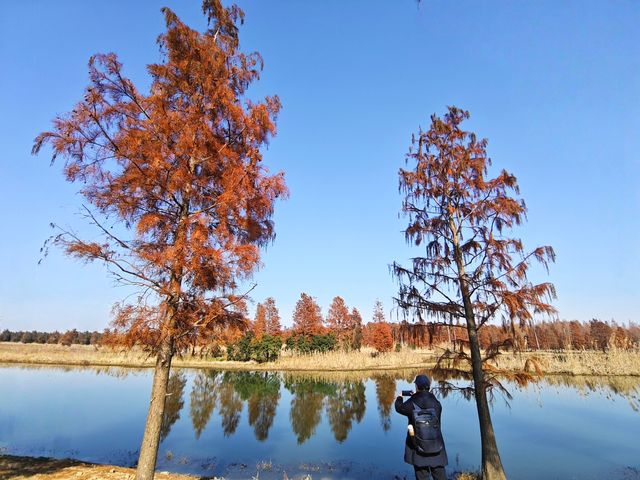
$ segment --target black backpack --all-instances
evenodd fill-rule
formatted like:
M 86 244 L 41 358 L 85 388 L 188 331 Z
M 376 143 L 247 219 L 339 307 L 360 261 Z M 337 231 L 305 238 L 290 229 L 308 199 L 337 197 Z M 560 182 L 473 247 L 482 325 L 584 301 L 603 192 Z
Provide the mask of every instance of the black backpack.
M 444 447 L 440 427 L 440 423 L 435 408 L 422 408 L 414 403 L 411 422 L 414 428 L 413 444 L 417 453 L 431 455 L 439 453 Z

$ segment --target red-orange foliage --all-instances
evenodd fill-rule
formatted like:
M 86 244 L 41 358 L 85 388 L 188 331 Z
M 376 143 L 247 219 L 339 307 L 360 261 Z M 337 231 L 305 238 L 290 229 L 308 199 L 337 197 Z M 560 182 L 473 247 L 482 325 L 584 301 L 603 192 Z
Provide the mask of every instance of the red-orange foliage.
M 454 318 L 466 319 L 465 296 L 478 328 L 501 313 L 511 321 L 526 325 L 535 313 L 552 315 L 556 310 L 546 302 L 555 296 L 555 290 L 550 283 L 534 285 L 527 281 L 527 272 L 532 261 L 540 262 L 545 266 L 554 259 L 553 249 L 545 245 L 526 254 L 521 240 L 504 236 L 505 230 L 520 224 L 527 212 L 524 202 L 509 196 L 510 192 L 520 193 L 514 176 L 503 169 L 496 178 L 486 178 L 491 161 L 486 154 L 486 139 L 478 140 L 475 135 L 460 128 L 462 121 L 469 117 L 469 113 L 451 106 L 443 120 L 433 114 L 431 128 L 413 140 L 418 147 L 407 155 L 407 163 L 411 162 L 413 170 L 400 169 L 400 189 L 405 195 L 402 210 L 410 218 L 405 234 L 406 241 L 418 246 L 426 243 L 426 257 L 415 258 L 409 269 L 394 263 L 393 270 L 401 283 L 398 304 L 422 320 L 426 313 L 438 319 L 447 320 Z M 461 283 L 468 292 L 460 294 Z
M 329 330 L 336 333 L 345 330 L 349 325 L 349 311 L 343 298 L 337 295 L 332 301 L 327 314 L 326 321 L 326 325 Z
M 351 325 L 349 310 L 343 298 L 337 295 L 332 301 L 326 317 L 326 326 L 329 331 L 335 334 L 339 344 L 343 348 L 349 348 L 351 335 L 350 329 Z
M 267 326 L 266 311 L 265 306 L 259 302 L 256 307 L 255 317 L 252 326 L 252 330 L 254 334 L 257 339 L 261 339 L 264 334 L 265 334 Z
M 249 84 L 258 78 L 262 60 L 257 53 L 246 55 L 239 52 L 236 21 L 241 12 L 235 8 L 223 9 L 218 2 L 205 2 L 204 10 L 212 27 L 203 34 L 188 27 L 169 9 L 163 9 L 167 30 L 159 39 L 164 61 L 147 66 L 153 81 L 148 94 L 140 92 L 124 74 L 115 54 L 95 55 L 89 61 L 90 84 L 81 100 L 69 114 L 55 118 L 53 130 L 39 134 L 32 149 L 36 154 L 46 142 L 51 144 L 55 155 L 65 157 L 64 171 L 68 180 L 81 183 L 81 193 L 95 209 L 84 212 L 104 238 L 99 242 L 88 242 L 65 230 L 54 239 L 71 255 L 88 261 L 99 260 L 108 266 L 117 279 L 155 293 L 160 301 L 154 314 L 124 305 L 117 314 L 113 325 L 128 345 L 141 343 L 155 351 L 165 337 L 180 344 L 198 337 L 192 335 L 220 322 L 238 319 L 234 314 L 244 299 L 234 292 L 237 279 L 249 277 L 259 262 L 259 247 L 273 237 L 272 213 L 275 199 L 287 193 L 282 174 L 270 175 L 261 162 L 260 148 L 275 131 L 274 119 L 280 107 L 278 97 L 267 97 L 263 102 L 241 101 Z M 106 218 L 124 227 L 113 231 Z M 124 230 L 131 238 L 113 234 Z
M 293 315 L 293 330 L 296 334 L 309 335 L 315 335 L 324 333 L 324 328 L 322 324 L 322 316 L 320 308 L 313 298 L 305 293 L 302 293 L 300 298 L 296 304 Z
M 468 112 L 450 106 L 443 119 L 432 114 L 430 128 L 427 132 L 420 131 L 406 158 L 408 167 L 399 171 L 400 190 L 404 195 L 402 210 L 410 221 L 404 233 L 406 242 L 422 247 L 426 256 L 414 258 L 408 268 L 395 263 L 392 269 L 400 284 L 397 302 L 402 309 L 422 320 L 428 315 L 444 323 L 464 318 L 469 338 L 470 354 L 460 353 L 471 363 L 482 438 L 482 477 L 486 480 L 505 478 L 492 427 L 485 389 L 497 384 L 493 379 L 487 379 L 483 369 L 477 329 L 501 314 L 510 325 L 512 338 L 518 346 L 520 337 L 517 328 L 527 326 L 536 314 L 554 315 L 555 310 L 549 303 L 556 294 L 551 283 L 532 284 L 526 277 L 532 260 L 545 265 L 554 260 L 554 250 L 547 245 L 526 253 L 521 239 L 507 237 L 506 231 L 522 222 L 526 214 L 525 202 L 510 195 L 519 193 L 516 177 L 503 170 L 494 178 L 487 177 L 491 162 L 486 153 L 487 141 L 461 129 L 460 124 L 469 117 Z
M 70 255 L 88 261 L 103 262 L 119 281 L 141 288 L 139 304 L 122 304 L 116 311 L 112 327 L 126 346 L 138 344 L 159 355 L 155 382 L 147 428 L 149 432 L 153 408 L 162 409 L 172 354 L 229 327 L 244 328 L 244 295 L 237 292 L 237 281 L 249 277 L 259 264 L 259 248 L 273 238 L 272 216 L 275 199 L 287 194 L 283 174 L 270 175 L 262 163 L 261 149 L 275 133 L 275 118 L 281 106 L 277 97 L 267 97 L 262 101 L 247 100 L 244 92 L 258 76 L 263 64 L 259 53 L 245 54 L 239 51 L 238 24 L 244 14 L 235 5 L 225 9 L 219 0 L 203 0 L 203 10 L 210 26 L 203 34 L 185 25 L 169 8 L 162 8 L 167 30 L 158 39 L 163 60 L 147 67 L 152 80 L 148 93 L 142 92 L 125 75 L 115 53 L 94 55 L 89 62 L 89 84 L 82 99 L 70 113 L 55 118 L 53 130 L 36 136 L 33 149 L 36 154 L 47 142 L 53 147 L 53 158 L 63 157 L 66 180 L 80 183 L 80 192 L 91 207 L 84 212 L 103 239 L 89 242 L 70 231 L 63 231 L 53 239 Z M 152 476 L 156 458 L 146 457 L 149 452 L 146 431 L 137 475 L 141 478 Z
M 600 349 L 604 352 L 610 345 L 614 331 L 608 324 L 597 319 L 592 319 L 590 322 L 590 333 L 594 343 L 594 348 Z
M 373 347 L 379 352 L 387 352 L 391 350 L 393 346 L 392 328 L 390 324 L 386 322 L 374 322 L 367 324 L 365 332 L 366 331 L 365 343 Z
M 272 297 L 268 297 L 263 304 L 265 309 L 266 323 L 266 333 L 269 335 L 276 336 L 281 335 L 282 331 L 280 320 L 279 312 L 276 306 L 275 301 Z

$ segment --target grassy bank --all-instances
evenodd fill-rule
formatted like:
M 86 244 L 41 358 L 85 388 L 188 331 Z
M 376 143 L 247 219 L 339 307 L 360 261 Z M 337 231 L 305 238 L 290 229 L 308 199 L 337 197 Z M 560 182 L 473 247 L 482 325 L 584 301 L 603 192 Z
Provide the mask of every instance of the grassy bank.
M 27 457 L 7 455 L 0 455 L 0 479 L 7 479 L 24 480 L 28 479 L 39 480 L 66 480 L 70 479 L 79 480 L 129 480 L 134 478 L 135 470 L 116 466 L 92 464 L 68 459 L 61 460 L 41 457 Z M 198 477 L 168 473 L 169 472 L 157 472 L 154 478 L 158 480 L 194 480 Z
M 132 480 L 135 476 L 135 469 L 106 465 L 92 464 L 69 459 L 60 460 L 42 457 L 30 457 L 6 455 L 0 455 L 0 479 L 29 480 Z M 190 476 L 166 472 L 156 472 L 155 480 L 224 480 L 223 478 Z M 474 480 L 478 478 L 475 474 L 454 472 L 450 478 L 456 480 Z M 302 477 L 293 477 L 298 480 L 314 480 L 310 474 Z M 259 480 L 259 474 L 247 478 Z M 290 478 L 284 473 L 284 480 Z
M 310 355 L 294 355 L 286 352 L 275 362 L 260 364 L 253 362 L 235 362 L 205 357 L 187 355 L 175 358 L 173 365 L 179 367 L 202 367 L 232 370 L 334 371 L 356 371 L 389 370 L 433 367 L 440 350 L 415 350 L 406 348 L 400 351 L 376 355 L 366 348 L 359 352 L 334 352 Z M 516 355 L 506 353 L 498 358 L 497 366 L 503 369 L 514 371 L 522 370 L 528 359 L 535 358 L 544 374 L 595 375 L 627 375 L 640 376 L 640 351 L 611 350 L 606 353 L 591 351 L 541 352 L 529 352 Z M 154 359 L 140 351 L 121 352 L 104 347 L 77 345 L 72 346 L 11 343 L 0 343 L 0 363 L 10 363 L 52 365 L 143 367 L 153 367 Z

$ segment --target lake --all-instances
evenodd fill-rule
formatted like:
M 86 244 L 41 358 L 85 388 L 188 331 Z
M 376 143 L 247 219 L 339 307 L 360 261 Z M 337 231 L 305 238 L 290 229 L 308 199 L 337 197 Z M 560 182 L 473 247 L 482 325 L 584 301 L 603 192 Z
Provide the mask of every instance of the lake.
M 300 477 L 347 479 L 413 478 L 412 468 L 402 461 L 407 421 L 392 409 L 398 391 L 409 388 L 417 371 L 351 373 L 224 372 L 212 370 L 174 369 L 171 380 L 158 457 L 158 470 L 237 478 L 267 478 Z M 561 377 L 554 376 L 524 387 L 505 382 L 513 398 L 508 402 L 497 392 L 492 405 L 493 421 L 505 469 L 510 479 L 640 479 L 640 378 Z M 132 466 L 136 461 L 147 412 L 152 370 L 0 366 L 0 451 L 13 455 L 70 457 L 92 462 Z M 477 469 L 480 461 L 479 431 L 474 403 L 453 392 L 440 397 L 443 407 L 442 426 L 450 462 L 447 472 Z

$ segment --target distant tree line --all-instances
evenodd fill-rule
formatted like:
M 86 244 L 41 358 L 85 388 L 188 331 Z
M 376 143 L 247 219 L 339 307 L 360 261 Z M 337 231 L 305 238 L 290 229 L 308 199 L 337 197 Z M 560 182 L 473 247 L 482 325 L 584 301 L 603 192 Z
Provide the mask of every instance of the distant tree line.
M 387 321 L 381 301 L 375 301 L 371 322 L 364 324 L 357 308 L 348 309 L 341 297 L 335 297 L 326 319 L 322 317 L 321 309 L 313 297 L 303 293 L 294 311 L 292 328 L 281 328 L 279 312 L 272 297 L 258 304 L 254 320 L 245 319 L 246 329 L 229 332 L 208 343 L 202 343 L 199 349 L 190 352 L 222 357 L 224 348 L 228 360 L 268 362 L 276 360 L 283 348 L 301 354 L 321 353 L 338 350 L 348 351 L 359 350 L 363 346 L 370 347 L 381 353 L 404 347 L 415 348 L 428 348 L 445 344 L 459 344 L 468 342 L 467 331 L 461 324 L 436 322 L 411 323 L 406 321 L 395 323 Z M 581 350 L 640 349 L 640 325 L 631 321 L 626 327 L 613 321 L 607 322 L 593 319 L 589 322 L 559 320 L 537 323 L 518 329 L 515 333 L 525 350 Z M 65 332 L 15 331 L 6 329 L 0 333 L 0 342 L 75 345 L 93 345 L 108 344 L 109 332 L 69 330 Z M 480 345 L 484 349 L 514 338 L 514 333 L 506 326 L 487 324 L 478 332 Z
M 627 349 L 640 348 L 640 325 L 632 322 L 627 326 L 620 325 L 613 321 L 607 322 L 592 318 L 590 322 L 586 323 L 575 320 L 570 321 L 564 320 L 547 321 L 528 325 L 513 332 L 511 327 L 487 324 L 478 332 L 480 346 L 484 349 L 515 338 L 525 350 L 600 350 L 605 351 L 610 348 Z M 448 343 L 454 344 L 468 341 L 467 331 L 462 325 L 437 322 L 411 323 L 405 321 L 391 324 L 394 343 L 416 348 L 433 346 Z
M 100 344 L 104 334 L 97 331 L 80 331 L 74 329 L 63 332 L 56 331 L 52 332 L 43 332 L 34 330 L 30 331 L 13 331 L 6 329 L 0 333 L 0 342 L 28 343 L 49 344 L 59 344 L 69 346 L 73 344 L 86 345 L 96 345 Z

